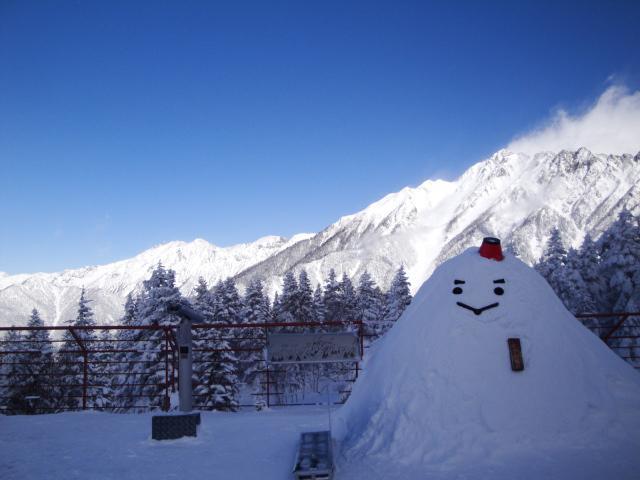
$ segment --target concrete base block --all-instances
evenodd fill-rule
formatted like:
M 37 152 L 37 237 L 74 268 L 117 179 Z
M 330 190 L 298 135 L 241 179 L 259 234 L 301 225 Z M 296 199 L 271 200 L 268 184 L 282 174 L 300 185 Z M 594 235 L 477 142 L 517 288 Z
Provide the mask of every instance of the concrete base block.
M 182 438 L 186 436 L 193 437 L 197 437 L 197 427 L 200 423 L 200 413 L 190 413 L 188 414 L 166 415 L 154 415 L 152 418 L 152 439 L 157 440 L 166 440 Z

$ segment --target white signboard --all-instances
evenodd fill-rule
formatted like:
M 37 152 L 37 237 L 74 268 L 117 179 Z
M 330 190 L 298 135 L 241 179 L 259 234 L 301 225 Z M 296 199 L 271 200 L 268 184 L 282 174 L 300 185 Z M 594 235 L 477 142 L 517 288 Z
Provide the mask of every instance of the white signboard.
M 361 357 L 359 337 L 354 333 L 347 332 L 343 333 L 270 333 L 267 340 L 267 361 L 271 363 L 318 363 L 359 361 Z

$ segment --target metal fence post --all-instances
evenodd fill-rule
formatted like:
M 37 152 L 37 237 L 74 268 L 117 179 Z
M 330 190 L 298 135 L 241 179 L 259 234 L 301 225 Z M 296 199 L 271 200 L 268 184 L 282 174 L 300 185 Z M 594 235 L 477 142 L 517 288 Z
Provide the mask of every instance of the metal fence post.
M 165 390 L 162 408 L 163 411 L 168 411 L 170 408 L 170 399 L 168 391 L 169 387 L 169 355 L 168 348 L 169 344 L 168 337 L 167 327 L 163 328 L 165 339 L 164 353 L 165 359 Z
M 266 404 L 268 409 L 270 406 L 270 386 L 271 380 L 270 382 L 269 362 L 267 361 L 265 362 L 266 368 Z M 265 347 L 268 340 L 268 328 L 266 327 L 264 328 L 265 340 Z
M 83 354 L 83 406 L 83 410 L 87 410 L 87 400 L 88 378 L 88 353 L 86 350 Z

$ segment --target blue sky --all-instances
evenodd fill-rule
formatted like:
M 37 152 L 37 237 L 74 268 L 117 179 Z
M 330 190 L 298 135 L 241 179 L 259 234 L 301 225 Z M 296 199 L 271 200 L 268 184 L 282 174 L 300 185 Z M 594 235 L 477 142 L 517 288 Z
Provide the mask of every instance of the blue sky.
M 632 94 L 640 85 L 640 3 L 627 1 L 587 2 L 311 2 L 27 2 L 0 0 L 0 271 L 12 273 L 57 270 L 124 259 L 160 242 L 201 237 L 222 246 L 253 240 L 263 235 L 318 231 L 342 215 L 352 213 L 392 191 L 436 177 L 452 179 L 472 164 L 547 121 L 560 108 L 579 117 L 613 84 L 624 84 Z

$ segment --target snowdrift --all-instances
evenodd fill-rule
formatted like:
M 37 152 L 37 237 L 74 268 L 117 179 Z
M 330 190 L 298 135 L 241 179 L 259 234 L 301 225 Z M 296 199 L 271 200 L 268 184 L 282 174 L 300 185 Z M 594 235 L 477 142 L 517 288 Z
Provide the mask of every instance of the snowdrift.
M 496 454 L 521 456 L 535 448 L 553 452 L 555 448 L 597 449 L 619 445 L 640 452 L 640 376 L 568 312 L 542 277 L 510 254 L 500 261 L 483 258 L 474 247 L 441 265 L 419 290 L 412 303 L 386 337 L 376 345 L 350 398 L 339 414 L 340 429 L 336 432 L 342 446 L 342 455 L 346 460 L 364 459 L 444 469 L 465 463 L 484 462 Z M 507 344 L 508 337 L 520 338 L 525 369 L 520 372 L 512 372 Z M 639 461 L 632 459 L 636 473 Z

